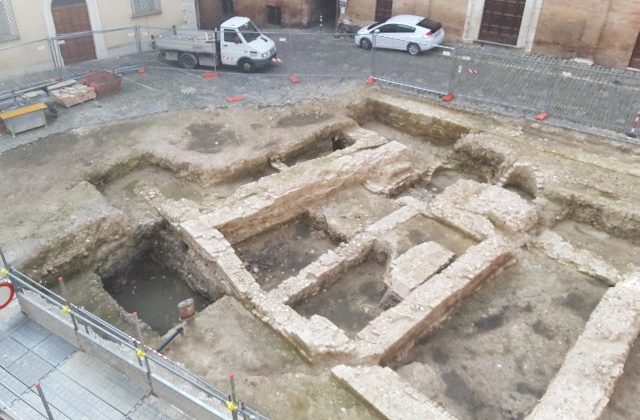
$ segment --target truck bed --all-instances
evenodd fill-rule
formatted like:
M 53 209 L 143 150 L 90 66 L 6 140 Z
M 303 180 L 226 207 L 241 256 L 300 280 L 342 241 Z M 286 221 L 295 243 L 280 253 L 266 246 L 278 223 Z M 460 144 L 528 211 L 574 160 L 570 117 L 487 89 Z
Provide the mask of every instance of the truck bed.
M 165 51 L 175 51 L 212 54 L 215 55 L 216 49 L 217 32 L 202 30 L 172 29 L 161 34 L 155 38 L 155 47 L 160 50 Z

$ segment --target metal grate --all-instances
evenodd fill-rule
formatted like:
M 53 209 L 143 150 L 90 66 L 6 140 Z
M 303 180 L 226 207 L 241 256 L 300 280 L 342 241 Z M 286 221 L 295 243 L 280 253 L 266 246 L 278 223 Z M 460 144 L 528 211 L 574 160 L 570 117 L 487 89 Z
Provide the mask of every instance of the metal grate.
M 131 9 L 132 13 L 132 18 L 135 18 L 153 15 L 161 14 L 162 12 L 160 0 L 130 0 Z
M 20 38 L 15 18 L 13 11 L 11 0 L 0 0 L 0 42 L 4 42 L 9 41 L 16 40 Z

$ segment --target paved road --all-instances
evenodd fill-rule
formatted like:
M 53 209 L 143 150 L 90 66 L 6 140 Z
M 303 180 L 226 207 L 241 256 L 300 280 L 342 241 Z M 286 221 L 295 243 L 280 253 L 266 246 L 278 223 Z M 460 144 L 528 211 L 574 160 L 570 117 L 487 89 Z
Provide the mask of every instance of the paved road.
M 187 418 L 181 411 L 149 394 L 146 390 L 133 383 L 123 375 L 66 342 L 20 313 L 0 325 L 0 413 L 4 412 L 14 419 L 37 419 L 47 417 L 34 385 L 39 382 L 50 405 L 55 419 L 148 419 L 152 420 L 167 419 L 182 419 Z
M 330 34 L 314 32 L 291 31 L 268 34 L 276 41 L 283 63 L 256 74 L 247 75 L 225 68 L 219 79 L 203 79 L 200 71 L 185 71 L 160 60 L 155 52 L 140 55 L 120 56 L 106 61 L 86 63 L 65 68 L 64 76 L 80 75 L 92 70 L 144 63 L 149 70 L 144 74 L 133 73 L 126 75 L 121 94 L 64 111 L 58 120 L 48 128 L 25 133 L 12 140 L 7 134 L 0 135 L 0 152 L 50 134 L 89 124 L 178 109 L 227 106 L 225 97 L 238 95 L 245 96 L 245 101 L 231 106 L 257 106 L 291 104 L 308 99 L 320 99 L 344 92 L 362 84 L 369 75 L 430 91 L 445 93 L 452 89 L 457 97 L 456 103 L 531 118 L 538 112 L 548 112 L 553 120 L 571 122 L 580 127 L 606 128 L 622 133 L 628 130 L 635 114 L 640 110 L 640 73 L 603 68 L 589 69 L 568 61 L 546 56 L 525 55 L 517 51 L 483 46 L 458 46 L 456 51 L 436 49 L 414 58 L 403 52 L 378 50 L 373 53 L 358 48 L 350 38 L 336 38 Z M 53 77 L 56 73 L 40 73 L 3 81 L 2 90 Z M 299 84 L 292 84 L 288 78 L 293 73 L 302 80 Z

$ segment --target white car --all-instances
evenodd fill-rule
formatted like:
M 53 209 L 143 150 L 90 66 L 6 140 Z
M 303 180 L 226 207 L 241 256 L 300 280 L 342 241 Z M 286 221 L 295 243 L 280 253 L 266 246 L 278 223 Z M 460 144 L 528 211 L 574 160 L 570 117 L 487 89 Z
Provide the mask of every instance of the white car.
M 440 22 L 435 21 L 421 16 L 411 15 L 399 15 L 393 17 L 382 23 L 374 23 L 359 30 L 354 38 L 357 45 L 364 49 L 371 49 L 371 47 L 403 50 L 414 56 L 441 44 L 444 38 L 445 32 Z

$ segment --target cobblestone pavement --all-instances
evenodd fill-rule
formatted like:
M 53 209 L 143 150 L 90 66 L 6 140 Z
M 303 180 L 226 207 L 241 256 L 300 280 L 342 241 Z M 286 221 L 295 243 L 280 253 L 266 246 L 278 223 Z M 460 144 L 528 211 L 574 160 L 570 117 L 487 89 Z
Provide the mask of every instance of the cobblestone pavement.
M 35 383 L 40 383 L 55 419 L 77 419 L 81 418 L 102 419 L 185 419 L 184 413 L 165 402 L 153 396 L 121 374 L 89 355 L 78 350 L 58 336 L 45 329 L 19 312 L 0 325 L 0 418 L 4 412 L 14 419 L 46 419 L 47 415 L 35 388 Z
M 477 45 L 454 45 L 455 49 L 434 49 L 415 58 L 401 51 L 376 50 L 372 52 L 359 49 L 351 38 L 316 32 L 291 31 L 268 34 L 276 41 L 283 63 L 254 74 L 247 75 L 230 68 L 220 68 L 220 78 L 202 78 L 203 69 L 188 71 L 162 61 L 155 52 L 118 57 L 102 62 L 95 62 L 64 68 L 64 77 L 77 76 L 99 68 L 146 65 L 147 73 L 126 73 L 121 93 L 62 111 L 58 119 L 47 128 L 20 134 L 14 140 L 6 133 L 0 135 L 0 152 L 71 128 L 154 113 L 189 108 L 232 106 L 255 107 L 296 103 L 305 100 L 326 98 L 362 86 L 368 75 L 395 82 L 400 87 L 419 93 L 429 91 L 440 95 L 453 90 L 457 98 L 454 103 L 531 119 L 539 112 L 548 112 L 551 117 L 548 123 L 566 123 L 575 128 L 614 130 L 609 135 L 627 141 L 625 134 L 640 108 L 640 73 L 597 67 L 589 68 L 570 61 L 539 55 L 525 55 L 518 51 Z M 55 72 L 29 75 L 19 79 L 5 80 L 0 86 L 0 91 L 6 92 L 18 86 L 57 76 Z M 230 96 L 244 96 L 244 101 L 230 104 L 224 100 Z M 295 85 L 288 78 L 295 73 L 301 82 Z

